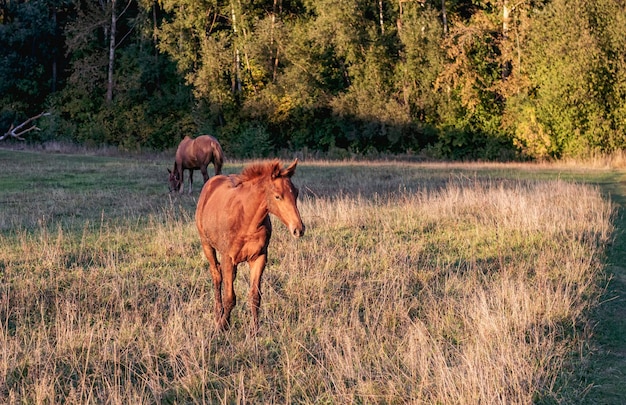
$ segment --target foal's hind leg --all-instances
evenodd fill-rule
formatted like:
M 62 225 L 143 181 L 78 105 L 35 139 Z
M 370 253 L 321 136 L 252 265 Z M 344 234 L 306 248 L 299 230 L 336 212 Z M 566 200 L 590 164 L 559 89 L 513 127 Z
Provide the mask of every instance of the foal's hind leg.
M 214 310 L 215 323 L 219 326 L 220 320 L 222 318 L 224 311 L 222 300 L 221 286 L 222 284 L 222 275 L 220 263 L 218 262 L 215 249 L 207 244 L 203 244 L 203 248 L 205 255 L 209 261 L 209 265 L 214 287 L 214 297 L 215 301 Z

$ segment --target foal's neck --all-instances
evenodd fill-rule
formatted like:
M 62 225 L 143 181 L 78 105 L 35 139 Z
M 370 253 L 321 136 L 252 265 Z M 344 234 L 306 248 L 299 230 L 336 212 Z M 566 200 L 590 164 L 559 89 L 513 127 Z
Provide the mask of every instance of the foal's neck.
M 263 225 L 265 219 L 269 214 L 269 209 L 265 193 L 265 188 L 263 187 L 259 188 L 257 184 L 244 184 L 244 187 L 248 187 L 248 192 L 252 195 L 248 197 L 244 197 L 245 212 L 253 213 L 250 219 L 246 218 L 246 220 L 250 225 L 249 231 L 254 231 Z

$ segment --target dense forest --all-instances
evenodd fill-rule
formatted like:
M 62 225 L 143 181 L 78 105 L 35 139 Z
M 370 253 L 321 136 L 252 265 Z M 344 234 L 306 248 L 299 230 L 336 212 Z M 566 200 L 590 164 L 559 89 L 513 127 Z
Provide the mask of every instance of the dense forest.
M 454 159 L 549 159 L 611 152 L 626 147 L 626 0 L 128 0 L 0 0 L 0 134 L 43 112 L 48 113 L 33 121 L 42 131 L 30 131 L 26 137 L 30 142 L 65 141 L 88 145 L 114 145 L 123 150 L 162 149 L 174 147 L 184 135 L 214 134 L 230 156 L 263 156 L 283 150 L 318 152 L 331 156 L 393 154 L 400 153 Z

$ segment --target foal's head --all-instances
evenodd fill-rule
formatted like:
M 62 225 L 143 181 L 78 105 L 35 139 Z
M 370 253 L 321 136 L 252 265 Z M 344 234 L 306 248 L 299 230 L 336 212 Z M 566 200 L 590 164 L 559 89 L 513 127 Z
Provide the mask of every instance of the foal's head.
M 291 183 L 291 178 L 295 172 L 297 164 L 297 159 L 288 167 L 282 170 L 278 162 L 274 165 L 271 177 L 271 186 L 269 191 L 268 206 L 271 213 L 275 215 L 288 227 L 291 234 L 295 237 L 300 237 L 304 235 L 305 227 L 302 221 L 297 205 L 297 198 L 300 191 Z
M 262 166 L 252 167 L 247 174 L 245 170 L 242 176 L 251 175 L 254 171 L 258 176 L 262 171 L 267 180 L 265 192 L 265 196 L 269 212 L 277 217 L 286 225 L 293 236 L 298 238 L 304 235 L 305 227 L 302 221 L 297 205 L 298 190 L 291 181 L 291 177 L 294 175 L 297 164 L 297 158 L 291 165 L 286 168 L 281 168 L 280 162 L 276 160 Z

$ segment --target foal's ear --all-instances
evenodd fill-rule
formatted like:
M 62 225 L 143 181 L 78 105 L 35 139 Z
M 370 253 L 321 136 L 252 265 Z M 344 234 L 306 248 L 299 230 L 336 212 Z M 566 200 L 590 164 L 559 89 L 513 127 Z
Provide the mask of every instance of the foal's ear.
M 168 168 L 166 169 L 169 171 L 167 172 L 171 174 L 173 172 Z
M 282 170 L 281 172 L 281 176 L 290 178 L 294 175 L 295 171 L 298 161 L 297 157 L 292 164 L 288 167 Z

